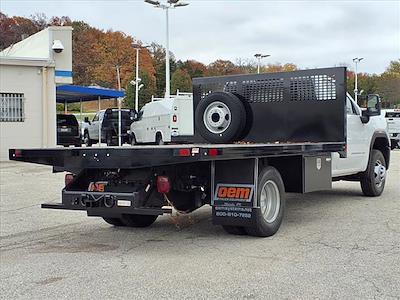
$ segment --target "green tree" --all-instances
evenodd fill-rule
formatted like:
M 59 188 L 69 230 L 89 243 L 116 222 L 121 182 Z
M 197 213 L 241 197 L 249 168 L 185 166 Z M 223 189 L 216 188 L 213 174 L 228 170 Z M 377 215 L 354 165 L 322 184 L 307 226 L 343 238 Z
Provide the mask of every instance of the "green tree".
M 182 92 L 191 92 L 192 90 L 192 83 L 191 78 L 189 74 L 186 70 L 182 69 L 178 69 L 173 73 L 171 81 L 171 92 L 172 94 L 176 94 L 178 90 Z
M 150 51 L 152 58 L 153 62 L 153 66 L 155 70 L 156 82 L 156 91 L 155 95 L 158 97 L 163 97 L 165 93 L 165 84 L 166 86 L 165 77 L 166 72 L 165 63 L 165 48 L 161 45 L 156 43 L 152 43 L 151 46 Z M 171 74 L 176 70 L 177 66 L 174 55 L 171 51 L 170 56 L 170 69 Z

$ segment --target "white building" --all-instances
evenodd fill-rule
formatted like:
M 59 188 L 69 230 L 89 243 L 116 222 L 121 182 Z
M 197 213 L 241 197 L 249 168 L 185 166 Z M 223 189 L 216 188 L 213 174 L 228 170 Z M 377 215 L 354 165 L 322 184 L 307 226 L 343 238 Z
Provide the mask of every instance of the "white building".
M 0 52 L 0 160 L 8 160 L 8 148 L 27 148 L 54 147 L 56 143 L 56 86 L 62 84 L 72 84 L 72 27 L 62 26 L 64 27 L 50 27 L 31 36 L 19 42 Z

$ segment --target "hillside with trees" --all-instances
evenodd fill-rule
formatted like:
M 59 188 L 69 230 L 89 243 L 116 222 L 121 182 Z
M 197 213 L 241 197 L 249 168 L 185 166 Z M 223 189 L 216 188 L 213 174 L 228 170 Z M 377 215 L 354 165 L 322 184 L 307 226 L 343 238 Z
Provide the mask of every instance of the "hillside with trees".
M 108 88 L 118 88 L 117 73 L 117 67 L 120 71 L 121 86 L 126 92 L 125 105 L 132 107 L 134 102 L 135 94 L 135 89 L 129 82 L 135 78 L 136 54 L 135 45 L 142 45 L 141 41 L 120 31 L 98 29 L 82 21 L 73 21 L 67 16 L 47 18 L 44 14 L 35 14 L 28 18 L 17 16 L 10 17 L 0 12 L 0 50 L 4 49 L 26 37 L 35 33 L 49 26 L 73 26 L 73 64 L 74 84 L 81 85 L 96 85 Z M 171 74 L 171 93 L 175 93 L 177 89 L 185 93 L 191 91 L 191 83 L 193 77 L 255 73 L 257 69 L 255 60 L 236 59 L 234 62 L 227 60 L 218 59 L 207 65 L 193 59 L 184 61 L 178 60 L 172 52 L 170 56 Z M 165 90 L 165 47 L 153 42 L 150 47 L 140 51 L 140 77 L 145 87 L 139 91 L 140 106 L 149 101 L 152 95 L 162 97 Z M 382 97 L 385 107 L 400 106 L 400 58 L 391 62 L 384 73 L 378 74 L 359 73 L 359 90 L 364 90 L 364 94 L 377 93 Z M 280 64 L 267 64 L 261 68 L 261 72 L 275 72 L 296 70 L 297 66 L 292 63 Z M 353 94 L 354 84 L 354 75 L 353 71 L 348 71 L 348 91 Z

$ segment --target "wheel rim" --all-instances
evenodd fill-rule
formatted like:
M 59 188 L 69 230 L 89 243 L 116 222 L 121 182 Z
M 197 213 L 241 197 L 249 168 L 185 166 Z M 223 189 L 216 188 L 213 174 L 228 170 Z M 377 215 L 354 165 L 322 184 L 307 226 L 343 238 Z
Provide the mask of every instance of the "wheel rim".
M 264 185 L 261 190 L 260 199 L 260 206 L 262 215 L 264 219 L 267 223 L 271 223 L 275 221 L 278 216 L 280 209 L 280 194 L 279 189 L 276 183 L 272 180 L 268 180 Z
M 382 186 L 385 180 L 386 176 L 386 168 L 379 159 L 375 162 L 374 171 L 374 179 L 375 185 L 379 188 Z
M 84 139 L 84 141 L 85 145 L 89 145 L 89 138 L 87 134 L 85 134 Z
M 220 134 L 227 130 L 231 122 L 231 112 L 227 105 L 222 102 L 217 101 L 208 105 L 204 112 L 203 119 L 204 124 L 207 129 L 211 132 L 215 134 Z

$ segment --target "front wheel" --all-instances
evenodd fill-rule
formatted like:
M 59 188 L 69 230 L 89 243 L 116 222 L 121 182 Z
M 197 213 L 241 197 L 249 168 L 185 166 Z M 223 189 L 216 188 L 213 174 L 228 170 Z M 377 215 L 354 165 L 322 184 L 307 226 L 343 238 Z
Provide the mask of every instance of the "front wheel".
M 261 237 L 266 237 L 274 235 L 278 231 L 283 219 L 285 207 L 285 193 L 283 181 L 278 170 L 268 165 L 259 175 L 257 197 L 259 208 L 260 206 L 259 212 L 255 217 L 255 225 L 251 227 L 246 227 L 246 230 L 249 235 Z
M 121 221 L 125 226 L 132 227 L 147 227 L 153 224 L 156 220 L 158 216 L 159 215 L 126 215 L 126 214 L 121 216 Z
M 367 169 L 363 174 L 360 181 L 362 191 L 365 196 L 373 197 L 380 196 L 384 189 L 386 178 L 386 162 L 384 157 L 381 151 L 374 149 L 373 148 L 370 158 Z

